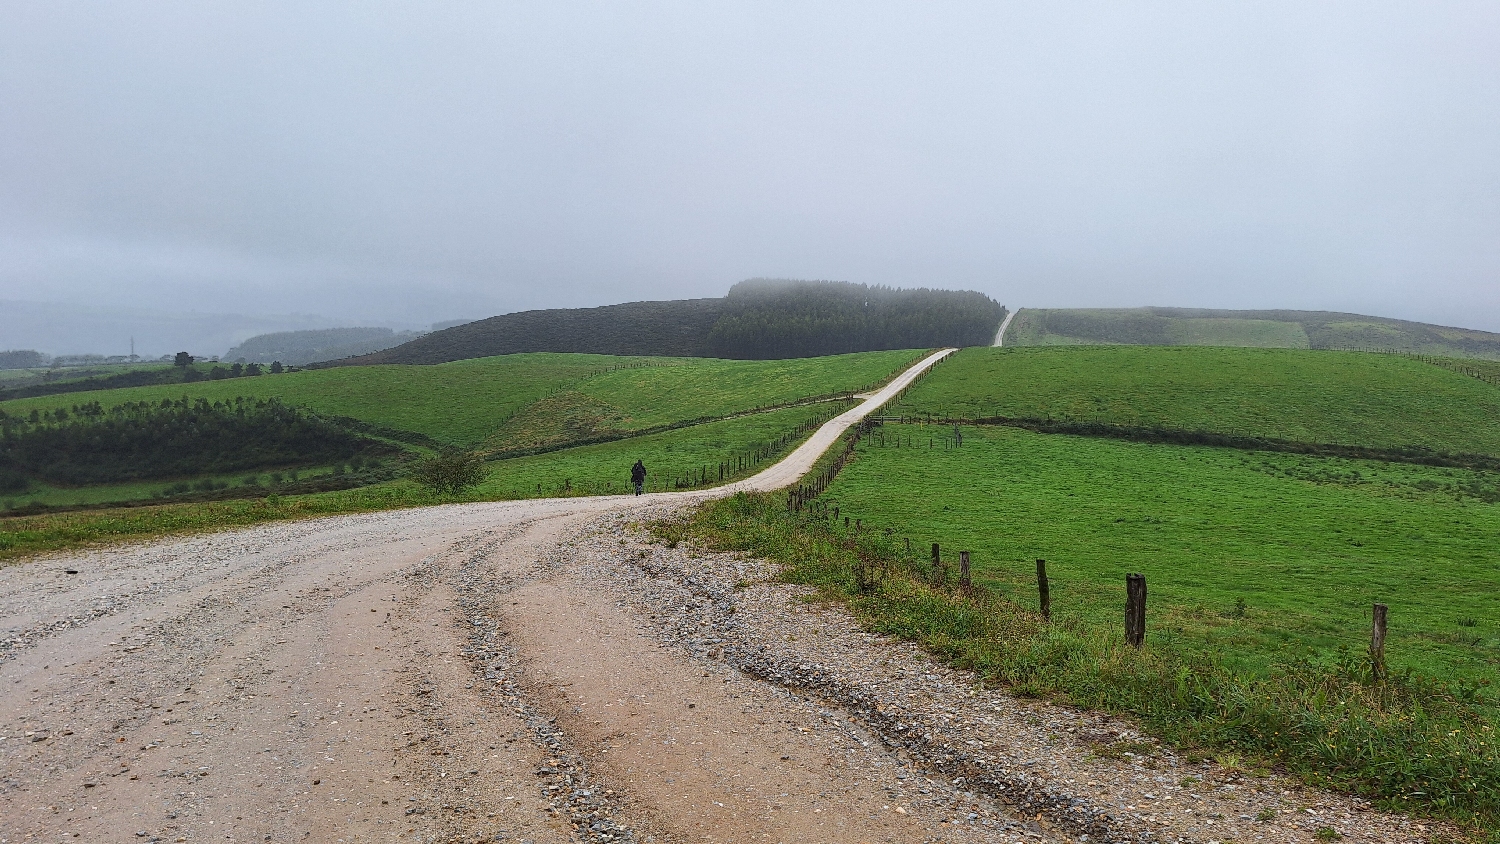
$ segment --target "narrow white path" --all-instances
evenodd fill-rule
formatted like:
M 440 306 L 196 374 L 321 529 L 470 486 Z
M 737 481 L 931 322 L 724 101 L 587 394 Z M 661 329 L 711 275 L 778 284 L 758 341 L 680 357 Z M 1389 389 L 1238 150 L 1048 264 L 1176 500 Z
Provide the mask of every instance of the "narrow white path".
M 909 368 L 857 406 L 834 418 L 821 427 L 805 442 L 771 467 L 747 479 L 713 490 L 716 494 L 730 494 L 740 491 L 767 491 L 784 488 L 793 484 L 808 472 L 825 451 L 849 428 L 887 404 L 931 367 L 958 349 L 949 348 L 933 353 Z
M 997 332 L 993 345 L 995 347 L 999 347 L 1003 346 L 1003 337 L 1008 327 L 1021 308 L 1017 308 L 1008 312 L 1005 318 L 1002 322 Z

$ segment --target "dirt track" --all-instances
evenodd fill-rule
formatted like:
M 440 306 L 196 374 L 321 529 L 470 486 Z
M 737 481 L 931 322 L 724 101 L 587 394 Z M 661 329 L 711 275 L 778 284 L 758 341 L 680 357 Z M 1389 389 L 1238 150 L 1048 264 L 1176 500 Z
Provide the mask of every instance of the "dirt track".
M 758 563 L 647 545 L 630 520 L 667 514 L 695 497 L 657 495 L 459 505 L 322 519 L 32 561 L 0 571 L 0 841 L 742 841 L 746 842 L 1215 840 L 1242 820 L 1233 777 L 1171 822 L 1144 821 L 1112 786 L 1170 799 L 1167 771 L 1092 757 L 1087 744 L 1051 743 L 1069 715 L 1019 703 L 1016 721 L 995 721 L 960 674 L 924 664 L 918 654 L 860 633 L 836 614 L 813 614 Z M 1359 840 L 1419 840 L 1416 828 L 1337 799 L 1257 789 L 1276 805 L 1296 803 Z M 839 433 L 830 427 L 779 465 L 741 486 L 776 488 L 798 476 Z M 1314 825 L 1294 809 L 1285 824 L 1263 825 L 1234 840 L 1310 840 Z M 1096 793 L 1047 791 L 1069 753 L 1083 761 Z M 1006 740 L 1030 754 L 1008 780 L 986 754 Z M 1011 736 L 976 732 L 965 706 Z M 904 377 L 861 407 L 867 412 L 904 385 Z

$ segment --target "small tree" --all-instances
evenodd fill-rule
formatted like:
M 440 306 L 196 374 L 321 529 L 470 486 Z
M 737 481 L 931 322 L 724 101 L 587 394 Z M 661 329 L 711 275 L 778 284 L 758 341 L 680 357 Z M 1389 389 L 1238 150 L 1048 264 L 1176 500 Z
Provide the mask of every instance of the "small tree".
M 273 361 L 270 367 L 270 372 L 273 374 L 280 374 L 284 371 L 284 367 L 280 361 Z
M 481 482 L 485 474 L 481 459 L 476 453 L 466 451 L 452 450 L 432 456 L 421 458 L 414 462 L 410 471 L 411 478 L 419 484 L 439 494 L 457 495 Z
M 261 365 L 257 363 L 251 363 L 244 369 L 244 374 L 247 376 L 260 376 L 263 372 Z
M 174 366 L 179 367 L 186 367 L 192 365 L 195 359 L 191 355 L 184 351 L 179 351 L 174 358 Z

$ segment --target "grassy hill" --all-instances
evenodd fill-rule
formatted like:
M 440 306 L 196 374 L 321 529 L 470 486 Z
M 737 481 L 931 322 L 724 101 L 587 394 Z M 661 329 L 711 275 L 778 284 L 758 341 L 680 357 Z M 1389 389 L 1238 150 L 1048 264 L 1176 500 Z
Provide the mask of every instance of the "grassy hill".
M 1312 443 L 1348 444 L 1381 448 L 1419 447 L 1440 451 L 1500 455 L 1500 389 L 1484 381 L 1410 358 L 1365 353 L 1199 347 L 1081 347 L 963 349 L 916 385 L 890 412 L 894 414 L 1068 420 L 1210 432 Z
M 244 378 L 101 391 L 0 402 L 0 411 L 18 416 L 72 406 L 86 400 L 110 404 L 189 397 L 220 401 L 237 397 L 274 398 L 332 417 L 345 417 L 393 431 L 415 434 L 446 445 L 470 447 L 486 442 L 500 451 L 508 448 L 504 432 L 530 431 L 553 445 L 571 438 L 558 435 L 570 427 L 565 415 L 554 411 L 580 406 L 612 421 L 607 430 L 599 429 L 572 439 L 590 438 L 600 433 L 624 433 L 691 420 L 717 417 L 811 397 L 847 393 L 880 383 L 916 356 L 914 351 L 893 351 L 790 361 L 731 361 L 535 353 L 459 361 L 433 366 L 345 367 Z M 522 410 L 544 400 L 549 402 L 526 413 Z
M 1116 344 L 1145 345 L 1193 345 L 1331 349 L 1382 349 L 1441 356 L 1500 359 L 1500 334 L 1386 318 L 1334 312 L 1284 310 L 1224 310 L 1150 307 L 1125 309 L 1020 309 L 1005 335 L 1005 346 Z
M 467 445 L 479 442 L 517 410 L 568 383 L 615 365 L 629 365 L 637 361 L 603 356 L 538 354 L 500 357 L 429 367 L 394 366 L 293 372 L 256 377 L 139 387 L 0 402 L 0 410 L 17 415 L 95 400 L 107 405 L 131 401 L 156 401 L 186 397 L 221 401 L 238 397 L 273 398 L 329 416 L 354 418 L 366 423 L 421 435 L 445 444 Z
M 970 552 L 976 582 L 990 587 L 983 605 L 946 590 L 925 598 L 925 552 L 904 564 L 915 576 L 858 599 L 884 630 L 914 636 L 936 651 L 1030 694 L 1058 694 L 1075 705 L 1129 712 L 1181 746 L 1279 767 L 1400 809 L 1460 818 L 1491 830 L 1500 822 L 1500 755 L 1492 741 L 1500 716 L 1492 690 L 1500 680 L 1500 574 L 1493 549 L 1500 546 L 1500 474 L 1459 469 L 1043 434 L 1009 428 L 969 427 L 957 446 L 944 427 L 887 424 L 863 444 L 821 502 L 863 522 L 869 545 L 885 544 L 896 559 L 907 536 L 919 550 L 940 542 L 951 584 L 958 550 Z M 1147 649 L 1139 653 L 1120 643 L 1125 574 L 1134 572 L 1148 579 Z M 1391 607 L 1386 656 L 1391 680 L 1374 682 L 1365 653 L 1375 601 Z M 1047 560 L 1053 623 L 1039 623 L 1034 562 Z M 856 548 L 861 540 L 835 524 L 834 535 Z
M 913 351 L 892 351 L 775 361 L 682 360 L 672 367 L 638 367 L 609 371 L 580 381 L 531 404 L 500 426 L 485 442 L 485 449 L 498 452 L 551 447 L 564 443 L 616 437 L 693 420 L 715 418 L 814 399 L 846 394 L 878 384 L 916 359 Z
M 1005 312 L 1003 307 L 978 292 L 934 290 L 900 290 L 839 282 L 807 282 L 757 279 L 736 284 L 725 298 L 638 302 L 594 308 L 540 310 L 501 315 L 438 331 L 385 351 L 341 361 L 337 365 L 432 364 L 479 357 L 540 351 L 632 355 L 690 356 L 747 359 L 814 357 L 856 352 L 989 344 Z
M 1124 427 L 1208 431 L 1367 448 L 1411 447 L 1500 456 L 1500 387 L 1469 375 L 1403 356 L 1310 350 L 1077 346 L 962 350 L 922 379 L 888 412 L 912 417 L 1009 417 L 1001 424 L 953 425 L 891 422 L 871 427 L 826 492 L 798 513 L 785 495 L 729 498 L 709 504 L 687 523 L 660 526 L 664 536 L 692 535 L 720 550 L 753 552 L 784 563 L 787 577 L 847 603 L 873 630 L 918 641 L 933 654 L 1021 693 L 1129 714 L 1184 753 L 1214 755 L 1231 767 L 1272 767 L 1403 810 L 1458 819 L 1477 829 L 1500 829 L 1500 707 L 1492 690 L 1500 684 L 1500 471 L 1147 440 L 1026 431 L 1016 418 L 1096 421 Z M 1121 641 L 1125 574 L 1138 571 L 1149 581 L 1146 646 L 1138 651 Z M 1390 606 L 1386 675 L 1375 677 L 1366 651 L 1373 602 Z M 1039 616 L 1035 563 L 1046 559 L 1053 617 Z M 958 551 L 969 552 L 978 592 L 956 588 Z M 940 544 L 942 566 L 934 571 L 927 555 L 932 542 Z
M 745 422 L 725 428 L 730 439 L 776 439 L 765 434 L 766 425 L 798 426 L 810 410 L 800 407 L 787 417 L 758 411 L 849 394 L 879 384 L 916 358 L 917 351 L 888 351 L 782 361 L 726 361 L 702 358 L 635 358 L 537 353 L 460 361 L 442 365 L 350 367 L 100 391 L 0 402 L 0 413 L 25 424 L 35 412 L 46 425 L 80 418 L 79 407 L 103 419 L 111 408 L 132 402 L 156 405 L 166 400 L 234 404 L 240 399 L 270 399 L 329 418 L 354 431 L 421 449 L 446 446 L 475 449 L 493 458 L 662 433 L 692 424 L 744 415 Z M 64 487 L 34 472 L 31 484 L 21 483 L 7 467 L 0 490 L 8 506 L 95 504 L 169 494 L 217 497 L 264 494 L 282 486 L 291 491 L 388 480 L 393 470 L 388 460 L 298 460 L 291 456 L 282 461 L 258 459 L 233 470 L 210 470 L 179 477 L 154 473 L 157 483 L 102 483 L 86 487 Z M 705 428 L 680 434 L 681 443 L 706 442 L 694 454 L 733 449 Z M 655 447 L 658 453 L 678 440 L 664 434 Z

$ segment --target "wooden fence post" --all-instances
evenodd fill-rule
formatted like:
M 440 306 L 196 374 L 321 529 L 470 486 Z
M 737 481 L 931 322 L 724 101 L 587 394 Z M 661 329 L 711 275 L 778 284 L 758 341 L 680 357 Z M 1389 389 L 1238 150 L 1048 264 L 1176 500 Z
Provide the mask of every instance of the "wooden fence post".
M 1051 618 L 1050 607 L 1050 586 L 1046 571 L 1046 560 L 1037 558 L 1036 564 L 1040 611 L 1044 619 L 1050 622 Z
M 1387 629 L 1387 605 L 1380 603 L 1374 603 L 1372 609 L 1372 625 L 1370 653 L 1372 675 L 1377 681 L 1386 678 L 1385 648 L 1385 641 Z
M 960 584 L 962 588 L 967 589 L 971 587 L 970 566 L 970 551 L 960 551 Z
M 1137 573 L 1127 574 L 1127 597 L 1125 615 L 1125 634 L 1127 642 L 1132 646 L 1138 648 L 1143 645 L 1145 637 L 1146 607 L 1147 588 L 1144 575 Z

